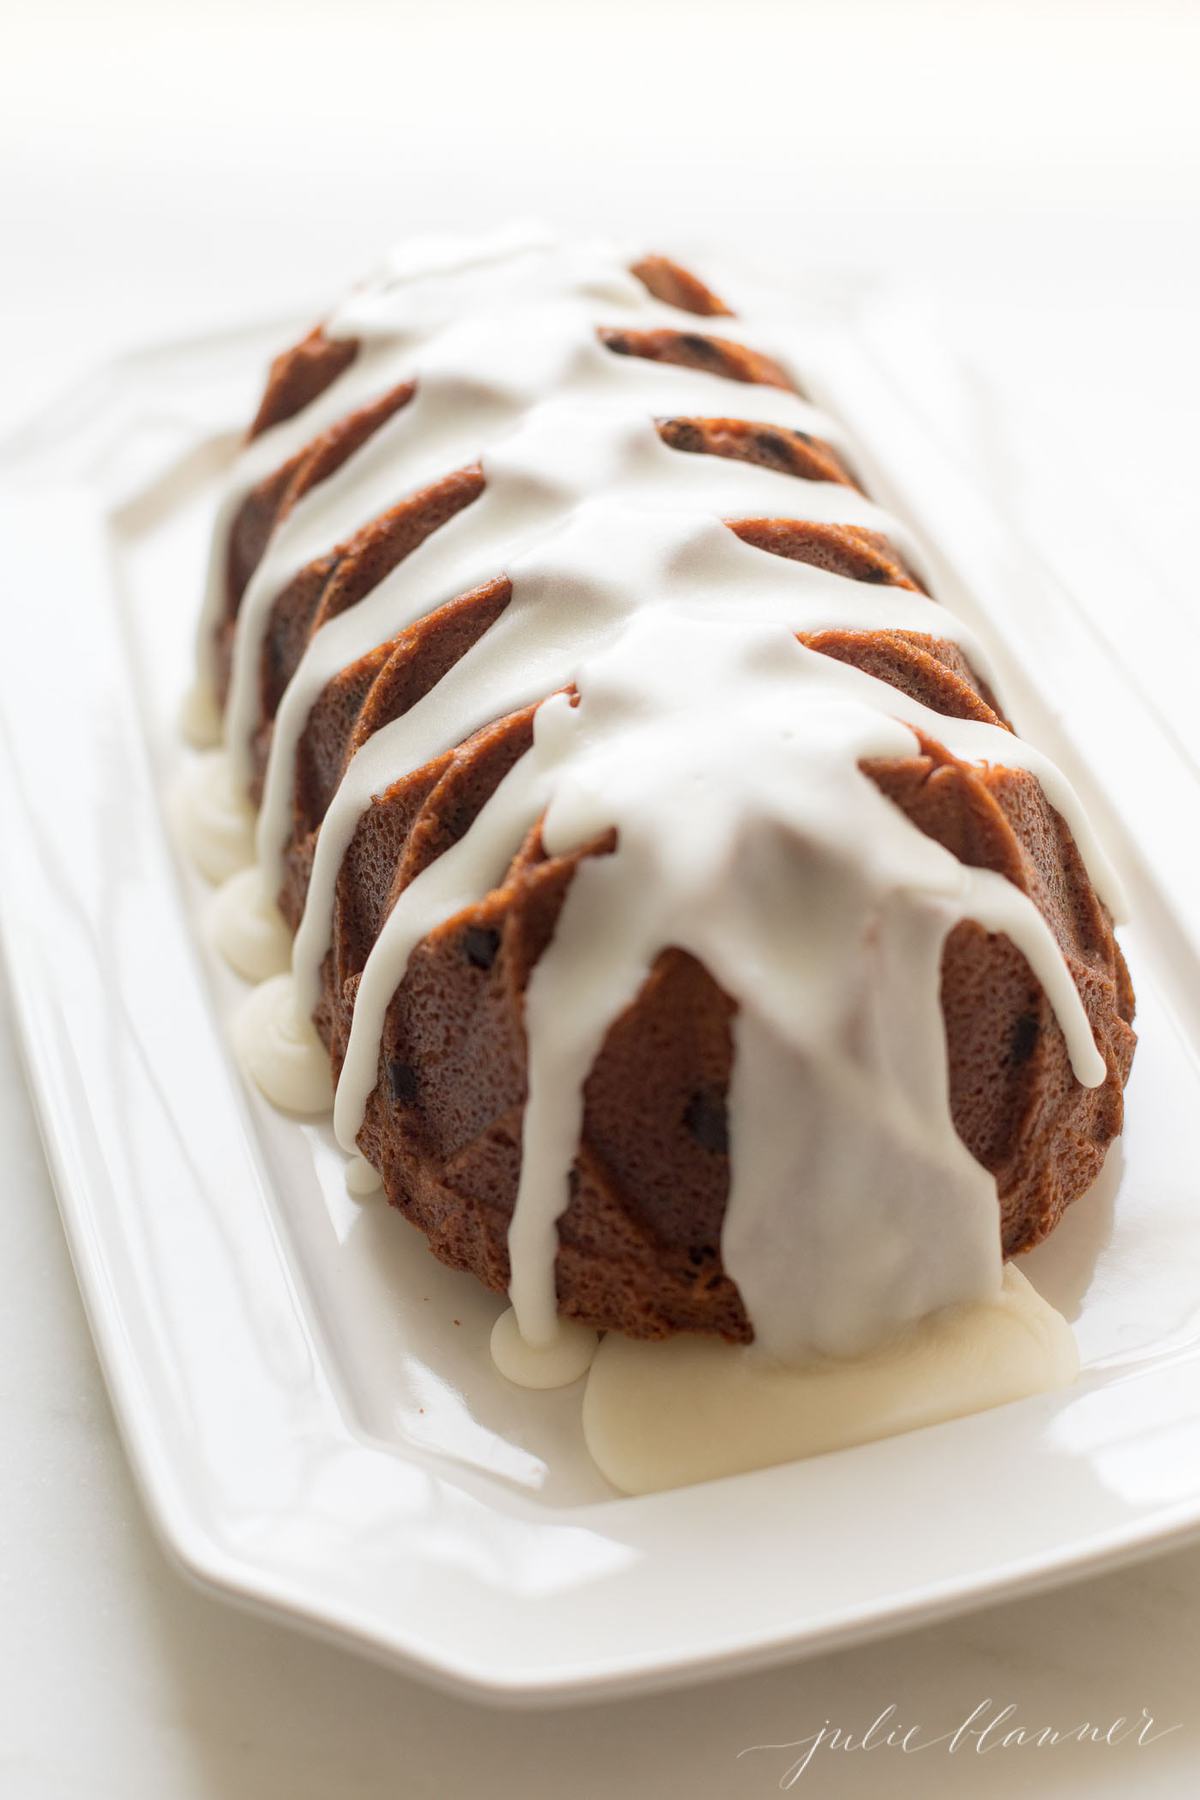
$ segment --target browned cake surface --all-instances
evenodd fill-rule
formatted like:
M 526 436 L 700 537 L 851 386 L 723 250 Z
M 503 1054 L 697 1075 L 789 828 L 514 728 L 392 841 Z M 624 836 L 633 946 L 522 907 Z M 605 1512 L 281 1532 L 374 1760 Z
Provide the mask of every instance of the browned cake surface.
M 915 756 L 865 766 L 912 822 L 966 863 L 1000 872 L 1031 896 L 1061 944 L 1109 1071 L 1104 1085 L 1088 1090 L 1075 1081 L 1058 1021 L 1026 962 L 1008 939 L 962 923 L 948 937 L 941 974 L 953 1120 L 968 1149 L 997 1178 L 1003 1248 L 1010 1254 L 1037 1243 L 1093 1180 L 1122 1121 L 1123 1090 L 1134 1048 L 1132 987 L 1106 911 L 1095 894 L 1068 829 L 1027 772 L 961 763 L 930 738 Z M 667 948 L 633 1006 L 614 1025 L 586 1085 L 583 1135 L 559 1232 L 559 1310 L 592 1325 L 652 1337 L 690 1328 L 746 1340 L 751 1328 L 719 1253 L 729 1174 L 726 1116 L 733 1004 L 692 956 Z M 500 887 L 422 941 L 387 1012 L 378 1076 L 359 1142 L 381 1172 L 390 1201 L 426 1234 L 436 1255 L 501 1291 L 508 1285 L 506 1234 L 517 1190 L 525 1083 L 523 991 L 554 926 L 579 857 L 612 850 L 611 836 L 567 858 L 547 858 L 536 828 L 515 856 Z M 421 869 L 460 837 L 531 738 L 532 708 L 496 722 L 377 796 L 360 822 L 340 871 L 317 1025 L 340 1068 L 359 974 L 392 903 Z M 656 424 L 672 450 L 757 461 L 797 477 L 796 517 L 729 519 L 730 528 L 764 552 L 816 564 L 860 581 L 918 587 L 895 548 L 875 532 L 803 520 L 805 480 L 859 483 L 830 444 L 754 420 L 753 384 L 789 385 L 778 365 L 739 343 L 723 330 L 600 331 L 609 351 L 713 369 L 747 383 L 746 418 L 666 418 Z M 302 910 L 316 834 L 351 754 L 376 730 L 414 705 L 496 620 L 512 594 L 500 571 L 491 582 L 440 607 L 339 674 L 315 704 L 300 744 L 281 910 L 294 929 Z M 475 464 L 412 494 L 294 578 L 274 603 L 259 672 L 260 719 L 254 742 L 257 799 L 276 709 L 312 631 L 368 593 L 402 558 L 484 491 L 484 472 Z M 218 631 L 218 664 L 224 683 L 239 600 L 277 520 L 413 395 L 405 385 L 339 422 L 253 491 L 234 522 L 229 541 L 226 615 Z M 993 698 L 954 644 L 909 632 L 829 629 L 801 637 L 812 649 L 853 664 L 943 714 L 999 723 Z M 357 346 L 325 340 L 318 329 L 276 362 L 252 432 L 296 414 L 352 360 Z M 698 279 L 659 257 L 634 270 L 657 297 L 705 317 L 728 313 Z

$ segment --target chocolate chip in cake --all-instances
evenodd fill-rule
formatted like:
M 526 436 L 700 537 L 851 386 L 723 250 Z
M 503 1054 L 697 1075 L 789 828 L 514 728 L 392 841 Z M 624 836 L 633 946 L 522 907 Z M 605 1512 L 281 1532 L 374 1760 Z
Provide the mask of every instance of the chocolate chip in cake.
M 790 463 L 792 456 L 792 447 L 782 434 L 769 431 L 759 431 L 754 434 L 754 441 L 760 453 L 774 462 L 786 465 Z
M 416 1073 L 411 1066 L 397 1059 L 387 1062 L 387 1078 L 389 1091 L 393 1101 L 410 1103 L 416 1100 L 418 1091 L 418 1081 Z
M 701 1090 L 692 1095 L 683 1114 L 683 1124 L 701 1147 L 714 1153 L 728 1153 L 728 1132 L 725 1094 L 711 1090 Z
M 483 970 L 488 970 L 493 966 L 498 952 L 500 941 L 500 932 L 490 927 L 470 926 L 464 931 L 464 948 L 467 959 L 474 966 Z

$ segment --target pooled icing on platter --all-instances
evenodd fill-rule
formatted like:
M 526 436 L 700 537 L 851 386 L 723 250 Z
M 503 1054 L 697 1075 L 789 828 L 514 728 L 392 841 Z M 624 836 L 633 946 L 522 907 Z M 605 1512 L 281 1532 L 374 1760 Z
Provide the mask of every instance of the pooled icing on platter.
M 305 1117 L 327 1113 L 333 1097 L 330 1059 L 307 1013 L 297 1006 L 294 984 L 287 973 L 266 979 L 247 996 L 233 1019 L 233 1042 L 241 1062 L 266 1097 L 283 1110 Z
M 255 827 L 253 810 L 243 788 L 235 778 L 227 751 L 214 747 L 202 752 L 184 773 L 170 800 L 174 828 L 187 854 L 206 878 L 219 883 L 255 862 Z
M 997 1303 L 1001 1266 L 995 1181 L 967 1152 L 951 1121 L 938 977 L 946 934 L 965 918 L 1009 937 L 1024 954 L 1060 1021 L 1077 1079 L 1094 1087 L 1106 1073 L 1063 953 L 1032 900 L 997 874 L 967 867 L 910 823 L 859 768 L 865 758 L 914 755 L 919 731 L 965 761 L 1029 769 L 1068 824 L 1097 889 L 1118 912 L 1118 886 L 1063 775 L 1003 727 L 936 714 L 876 677 L 799 645 L 795 634 L 831 628 L 920 632 L 957 644 L 978 676 L 997 686 L 982 645 L 927 594 L 858 581 L 744 544 L 722 521 L 786 516 L 881 531 L 919 573 L 923 555 L 909 531 L 851 487 L 668 448 L 654 426 L 660 417 L 743 417 L 844 444 L 843 432 L 795 392 L 609 352 L 596 335 L 602 326 L 698 328 L 696 316 L 651 299 L 617 252 L 523 233 L 466 247 L 443 243 L 398 256 L 333 316 L 325 336 L 357 338 L 357 355 L 316 400 L 245 447 L 217 521 L 202 635 L 204 669 L 222 607 L 227 527 L 252 486 L 355 407 L 409 383 L 412 397 L 281 519 L 239 605 L 226 716 L 226 787 L 248 779 L 262 646 L 275 598 L 301 568 L 428 481 L 478 463 L 484 488 L 359 601 L 314 633 L 276 711 L 257 833 L 261 896 L 276 891 L 290 825 L 298 745 L 314 701 L 337 672 L 445 602 L 501 575 L 514 590 L 500 617 L 421 701 L 373 734 L 353 756 L 321 826 L 290 976 L 253 994 L 239 1026 L 242 1055 L 267 1091 L 295 1111 L 329 1092 L 310 1018 L 330 937 L 335 885 L 345 851 L 374 795 L 491 721 L 536 702 L 533 742 L 460 839 L 403 890 L 370 954 L 359 986 L 334 1115 L 339 1140 L 351 1153 L 377 1073 L 384 1018 L 413 948 L 428 932 L 491 890 L 538 819 L 549 854 L 567 854 L 616 829 L 615 851 L 583 858 L 525 999 L 529 1079 L 519 1191 L 509 1237 L 513 1317 L 534 1366 L 564 1343 L 553 1288 L 557 1227 L 580 1134 L 583 1085 L 607 1031 L 668 945 L 691 950 L 737 1004 L 729 1108 L 731 1183 L 721 1250 L 755 1330 L 754 1363 L 857 1355 L 946 1307 Z M 755 345 L 752 323 L 718 319 L 716 331 Z
M 686 1334 L 655 1344 L 607 1333 L 590 1371 L 583 1401 L 584 1436 L 591 1456 L 604 1475 L 624 1493 L 646 1494 L 833 1451 L 947 1421 L 1072 1383 L 1078 1372 L 1078 1353 L 1071 1327 L 1010 1262 L 996 1294 L 985 1301 L 955 1306 L 924 1318 L 860 1358 L 819 1360 L 796 1368 L 769 1364 L 746 1348 Z
M 209 749 L 221 744 L 223 733 L 223 721 L 211 680 L 198 670 L 180 705 L 179 728 L 186 742 L 196 749 Z
M 231 875 L 214 893 L 207 916 L 212 941 L 235 970 L 248 979 L 259 983 L 290 968 L 292 939 L 260 866 L 256 863 Z

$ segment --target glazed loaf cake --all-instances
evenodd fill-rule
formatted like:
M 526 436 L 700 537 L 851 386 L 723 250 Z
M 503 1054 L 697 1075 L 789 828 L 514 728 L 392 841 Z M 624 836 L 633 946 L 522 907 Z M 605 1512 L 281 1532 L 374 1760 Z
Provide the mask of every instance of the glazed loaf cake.
M 646 1338 L 688 1330 L 761 1341 L 782 1356 L 848 1349 L 996 1280 L 1001 1260 L 1040 1241 L 1093 1180 L 1118 1132 L 1134 1041 L 1132 988 L 1112 928 L 1107 871 L 1063 777 L 1013 734 L 981 646 L 932 594 L 918 543 L 865 495 L 846 436 L 804 397 L 804 370 L 678 265 L 534 236 L 403 254 L 275 363 L 215 532 L 201 654 L 221 703 L 235 778 L 255 801 L 262 875 L 296 938 L 295 1004 L 311 1013 L 340 1078 L 336 1121 L 440 1259 L 513 1296 L 522 1328 L 536 1339 L 559 1315 Z

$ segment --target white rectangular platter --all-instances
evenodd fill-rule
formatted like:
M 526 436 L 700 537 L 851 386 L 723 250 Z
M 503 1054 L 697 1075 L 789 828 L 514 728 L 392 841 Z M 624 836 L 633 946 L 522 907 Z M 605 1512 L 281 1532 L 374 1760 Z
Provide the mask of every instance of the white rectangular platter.
M 0 916 L 28 1072 L 95 1341 L 150 1515 L 179 1564 L 206 1587 L 486 1700 L 530 1705 L 643 1690 L 806 1654 L 1097 1568 L 1200 1530 L 1200 1181 L 1191 1140 L 1200 1109 L 1200 782 L 1194 753 L 1148 699 L 1154 666 L 1122 631 L 1197 657 L 1186 623 L 1158 617 L 1153 593 L 1118 595 L 1109 617 L 1066 596 L 973 486 L 941 438 L 955 426 L 954 385 L 902 316 L 880 309 L 848 328 L 824 321 L 826 389 L 814 395 L 857 433 L 873 491 L 939 546 L 938 592 L 989 635 L 1020 727 L 1061 762 L 1090 808 L 1129 886 L 1136 924 L 1124 939 L 1139 995 L 1140 1045 L 1128 1094 L 1128 1130 L 1099 1184 L 1024 1268 L 1074 1323 L 1085 1368 L 1076 1387 L 890 1441 L 650 1498 L 621 1498 L 597 1475 L 582 1446 L 578 1388 L 550 1394 L 513 1390 L 492 1370 L 486 1343 L 500 1301 L 438 1263 L 380 1197 L 352 1199 L 329 1129 L 282 1119 L 246 1089 L 229 1052 L 225 1019 L 242 989 L 205 946 L 205 892 L 172 851 L 164 803 L 185 755 L 176 742 L 213 491 L 269 349 L 287 340 L 287 325 L 135 356 L 113 366 L 10 447 L 0 468 L 6 643 L 0 670 Z

